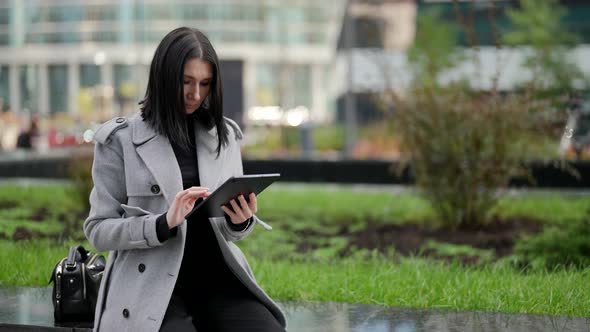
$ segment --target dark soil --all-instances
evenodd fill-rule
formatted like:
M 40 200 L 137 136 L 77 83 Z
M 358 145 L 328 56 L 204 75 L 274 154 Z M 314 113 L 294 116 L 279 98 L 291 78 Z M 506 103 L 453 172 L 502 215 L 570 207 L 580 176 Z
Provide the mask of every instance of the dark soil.
M 49 239 L 59 241 L 65 238 L 69 238 L 78 241 L 82 241 L 86 239 L 83 233 L 74 234 L 65 232 L 59 233 L 54 233 L 48 234 L 36 231 L 32 231 L 25 227 L 21 226 L 17 227 L 12 235 L 12 241 L 19 241 L 37 239 Z M 6 234 L 0 232 L 0 239 L 7 239 Z
M 0 201 L 0 209 L 10 209 L 15 208 L 19 206 L 19 203 L 15 201 Z
M 337 235 L 348 238 L 348 245 L 340 252 L 340 256 L 347 256 L 356 248 L 375 249 L 385 254 L 393 246 L 398 254 L 405 256 L 425 255 L 429 256 L 431 252 L 421 250 L 422 246 L 431 240 L 441 243 L 446 243 L 471 246 L 480 249 L 492 249 L 497 258 L 509 255 L 512 253 L 515 242 L 524 234 L 535 234 L 542 231 L 542 224 L 537 220 L 526 218 L 510 218 L 504 219 L 494 218 L 487 224 L 477 228 L 461 228 L 457 229 L 443 228 L 433 228 L 418 224 L 408 224 L 400 225 L 377 223 L 369 220 L 366 228 L 360 231 L 350 232 L 347 226 L 342 226 Z M 323 234 L 309 229 L 298 232 L 301 239 L 334 236 Z M 318 245 L 304 240 L 297 248 L 297 252 L 306 252 L 318 248 Z M 468 264 L 478 262 L 478 257 L 460 257 L 461 261 Z
M 43 235 L 39 233 L 33 232 L 24 227 L 23 227 L 18 226 L 15 230 L 12 237 L 13 241 L 29 240 L 33 238 L 33 237 L 37 238 Z
M 50 213 L 50 211 L 49 209 L 45 207 L 42 207 L 35 210 L 30 217 L 30 220 L 40 222 L 45 220 Z

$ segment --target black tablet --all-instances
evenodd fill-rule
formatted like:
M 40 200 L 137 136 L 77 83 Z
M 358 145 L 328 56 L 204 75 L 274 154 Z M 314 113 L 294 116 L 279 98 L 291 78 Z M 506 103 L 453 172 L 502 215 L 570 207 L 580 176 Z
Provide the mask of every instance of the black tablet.
M 231 177 L 206 198 L 196 205 L 190 213 L 185 216 L 185 220 L 194 213 L 198 213 L 210 217 L 224 217 L 224 212 L 220 206 L 223 205 L 228 204 L 231 199 L 235 199 L 241 194 L 243 194 L 247 200 L 249 193 L 254 193 L 258 195 L 272 183 L 280 178 L 280 174 L 276 173 L 271 174 L 259 174 L 245 175 L 237 177 Z

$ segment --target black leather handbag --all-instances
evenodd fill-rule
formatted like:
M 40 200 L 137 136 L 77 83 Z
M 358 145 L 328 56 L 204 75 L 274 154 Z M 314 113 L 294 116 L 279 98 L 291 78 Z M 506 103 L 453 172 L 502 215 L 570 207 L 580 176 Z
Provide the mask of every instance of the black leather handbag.
M 49 283 L 54 282 L 52 296 L 54 310 L 54 316 L 55 322 L 93 322 L 98 292 L 106 262 L 104 256 L 85 250 L 82 246 L 74 246 L 69 249 L 68 256 L 59 261 L 54 267 Z

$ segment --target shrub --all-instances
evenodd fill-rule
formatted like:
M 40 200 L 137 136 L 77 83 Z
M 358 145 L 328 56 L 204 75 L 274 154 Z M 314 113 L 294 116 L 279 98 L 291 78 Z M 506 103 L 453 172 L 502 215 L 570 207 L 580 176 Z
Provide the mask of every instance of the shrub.
M 515 262 L 522 267 L 542 268 L 553 269 L 560 267 L 571 267 L 583 269 L 590 266 L 590 219 L 577 223 L 567 227 L 554 227 L 546 230 L 540 235 L 518 242 L 516 245 L 514 253 Z
M 396 131 L 402 139 L 401 146 L 403 154 L 411 160 L 417 183 L 443 223 L 448 226 L 473 227 L 484 223 L 489 210 L 496 204 L 499 197 L 497 189 L 505 187 L 512 176 L 522 173 L 521 157 L 528 147 L 522 137 L 535 127 L 535 108 L 525 95 L 515 95 L 504 96 L 494 93 L 477 93 L 457 84 L 444 87 L 426 86 L 413 89 L 408 97 L 397 100 L 397 112 L 395 117 Z

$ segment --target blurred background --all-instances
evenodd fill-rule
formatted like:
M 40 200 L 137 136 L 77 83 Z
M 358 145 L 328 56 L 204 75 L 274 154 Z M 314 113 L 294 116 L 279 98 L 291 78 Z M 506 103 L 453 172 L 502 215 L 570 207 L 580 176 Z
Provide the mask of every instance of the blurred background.
M 430 45 L 432 59 L 438 57 L 448 44 L 454 49 L 470 50 L 474 55 L 449 64 L 438 80 L 442 84 L 461 78 L 477 91 L 515 91 L 537 76 L 525 60 L 532 50 L 567 44 L 567 63 L 584 79 L 590 72 L 590 3 L 582 0 L 549 1 L 561 9 L 556 13 L 529 12 L 519 1 L 369 0 L 249 0 L 169 0 L 165 1 L 103 0 L 1 0 L 0 8 L 0 153 L 7 153 L 20 147 L 40 152 L 87 144 L 94 128 L 111 117 L 134 114 L 145 91 L 151 58 L 157 44 L 168 31 L 183 25 L 199 28 L 208 34 L 221 58 L 225 92 L 225 114 L 240 123 L 247 133 L 243 151 L 247 158 L 396 159 L 403 157 L 397 132 L 393 126 L 396 104 L 383 101 L 384 93 L 391 90 L 402 96 L 418 77 L 411 56 L 413 49 Z M 568 148 L 568 142 L 560 134 L 534 141 L 540 144 L 536 157 L 557 157 L 584 158 L 583 149 Z M 553 118 L 559 129 L 577 137 L 586 131 L 579 116 L 562 115 Z M 579 92 L 587 91 L 583 80 L 570 77 L 565 84 Z M 564 41 L 550 30 L 555 25 L 575 38 Z M 550 41 L 537 46 L 538 39 L 523 37 L 527 32 Z M 522 10 L 524 19 L 509 13 L 515 10 Z M 581 105 L 588 109 L 587 100 L 577 95 Z M 429 33 L 430 37 L 420 40 L 419 31 Z M 439 35 L 448 26 L 452 33 Z M 515 38 L 502 38 L 508 34 L 516 34 Z

